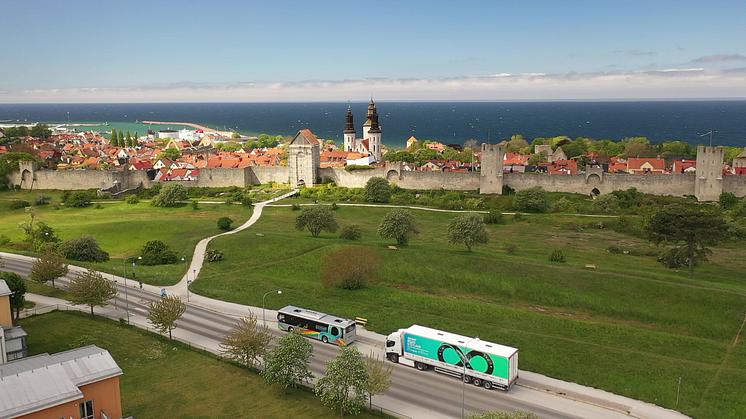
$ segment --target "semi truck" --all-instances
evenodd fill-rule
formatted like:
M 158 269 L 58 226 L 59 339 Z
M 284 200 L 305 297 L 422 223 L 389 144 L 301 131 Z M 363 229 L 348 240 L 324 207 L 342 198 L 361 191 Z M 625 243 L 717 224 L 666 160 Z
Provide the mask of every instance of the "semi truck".
M 404 329 L 400 329 L 388 335 L 386 343 L 386 356 L 391 362 L 405 364 L 424 372 L 432 367 L 435 371 L 459 378 L 468 383 L 472 383 L 476 386 L 483 386 L 487 389 L 498 388 L 508 391 L 518 379 L 518 349 L 465 336 L 417 325 Z

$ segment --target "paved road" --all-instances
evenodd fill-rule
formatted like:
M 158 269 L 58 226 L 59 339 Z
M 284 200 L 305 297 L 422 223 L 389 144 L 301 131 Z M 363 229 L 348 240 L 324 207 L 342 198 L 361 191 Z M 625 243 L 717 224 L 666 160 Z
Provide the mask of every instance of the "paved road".
M 524 410 L 534 412 L 544 419 L 597 419 L 602 418 L 617 419 L 633 417 L 655 419 L 686 418 L 680 414 L 636 401 L 609 394 L 605 402 L 634 412 L 630 415 L 562 397 L 535 389 L 517 386 L 508 392 L 478 388 L 471 385 L 463 385 L 460 380 L 430 371 L 423 372 L 396 363 L 392 377 L 392 388 L 385 395 L 373 397 L 374 404 L 413 418 L 460 418 L 461 414 L 463 390 L 466 411 L 501 410 L 505 411 Z M 214 352 L 219 350 L 219 344 L 225 333 L 235 325 L 237 318 L 251 310 L 261 319 L 262 309 L 213 300 L 193 294 L 186 312 L 174 332 L 175 337 Z M 136 281 L 129 280 L 128 296 L 131 322 L 141 327 L 151 327 L 146 320 L 147 303 L 160 298 L 159 288 L 146 285 L 142 291 L 136 287 Z M 323 375 L 325 361 L 338 355 L 338 347 L 314 341 L 314 357 L 310 368 L 317 377 Z M 354 344 L 365 354 L 373 352 L 383 357 L 383 336 L 361 329 L 359 333 L 360 339 Z M 124 308 L 126 304 L 123 279 L 118 277 L 119 296 L 116 300 L 116 310 L 113 301 L 105 308 L 96 308 L 96 312 L 116 318 L 126 317 Z M 13 271 L 27 277 L 31 264 L 31 258 L 15 255 L 3 254 L 6 263 L 5 270 Z M 267 310 L 267 322 L 275 334 L 280 337 L 282 332 L 276 329 L 275 311 Z M 61 303 L 46 297 L 36 296 L 28 299 L 39 301 L 39 306 Z M 521 371 L 521 377 L 529 375 L 532 380 L 542 380 L 540 375 Z M 590 392 L 604 392 L 554 380 Z M 68 278 L 61 278 L 55 282 L 60 286 L 66 286 Z M 72 266 L 69 277 L 84 269 Z M 643 404 L 643 407 L 628 407 L 633 403 Z M 618 400 L 631 402 L 622 405 Z

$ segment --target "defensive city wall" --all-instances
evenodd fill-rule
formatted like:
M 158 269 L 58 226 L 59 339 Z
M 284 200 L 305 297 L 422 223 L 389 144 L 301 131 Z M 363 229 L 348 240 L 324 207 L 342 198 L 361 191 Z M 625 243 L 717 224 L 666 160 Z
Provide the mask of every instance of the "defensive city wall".
M 694 195 L 701 201 L 716 201 L 722 192 L 730 192 L 740 197 L 746 196 L 746 176 L 722 175 L 724 147 L 698 147 L 696 174 L 621 174 L 605 173 L 596 167 L 591 167 L 583 174 L 503 173 L 503 146 L 484 144 L 483 148 L 481 172 L 420 172 L 404 171 L 401 163 L 390 163 L 384 168 L 348 171 L 343 168 L 316 168 L 317 180 L 331 180 L 340 186 L 362 188 L 371 177 L 383 177 L 405 189 L 421 189 L 476 190 L 488 194 L 501 194 L 504 184 L 516 190 L 539 186 L 550 192 L 564 192 L 584 194 L 606 194 L 616 190 L 625 190 L 633 187 L 644 193 L 675 196 Z M 62 190 L 97 189 L 116 193 L 141 187 L 148 188 L 155 184 L 146 171 L 57 170 L 37 170 L 33 164 L 21 162 L 21 171 L 10 174 L 10 185 L 19 185 L 23 189 L 58 189 Z M 223 168 L 201 169 L 198 180 L 182 182 L 185 186 L 204 187 L 245 186 L 275 182 L 294 185 L 301 184 L 297 168 L 289 166 L 265 166 L 240 169 L 227 169 Z

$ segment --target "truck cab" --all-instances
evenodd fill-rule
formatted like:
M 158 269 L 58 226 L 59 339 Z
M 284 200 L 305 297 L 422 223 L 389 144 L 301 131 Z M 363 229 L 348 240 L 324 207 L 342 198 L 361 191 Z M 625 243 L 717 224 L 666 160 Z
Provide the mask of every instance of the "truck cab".
M 391 362 L 398 363 L 399 361 L 399 357 L 403 355 L 402 333 L 404 329 L 400 329 L 395 332 L 389 334 L 386 340 L 386 349 L 385 347 L 386 356 Z

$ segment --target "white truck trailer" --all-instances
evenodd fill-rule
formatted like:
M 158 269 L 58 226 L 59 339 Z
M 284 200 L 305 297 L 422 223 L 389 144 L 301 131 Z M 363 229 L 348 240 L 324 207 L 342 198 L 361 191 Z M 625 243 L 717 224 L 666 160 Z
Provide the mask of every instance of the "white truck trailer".
M 393 362 L 411 366 L 423 371 L 433 367 L 434 371 L 458 377 L 469 383 L 489 389 L 496 387 L 508 391 L 518 379 L 518 349 L 464 336 L 417 325 L 404 329 L 400 329 L 387 337 L 386 346 L 386 357 Z

